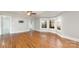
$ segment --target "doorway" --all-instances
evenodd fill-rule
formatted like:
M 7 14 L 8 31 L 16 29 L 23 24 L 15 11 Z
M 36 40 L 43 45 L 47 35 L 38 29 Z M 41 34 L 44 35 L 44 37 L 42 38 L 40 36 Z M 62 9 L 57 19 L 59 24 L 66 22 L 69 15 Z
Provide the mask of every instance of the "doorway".
M 1 35 L 0 40 L 0 47 L 8 47 L 8 45 L 11 41 L 11 39 L 9 40 L 7 40 L 10 35 L 11 37 L 10 33 L 11 29 L 10 26 L 11 28 L 11 24 L 10 20 L 11 22 L 11 17 L 9 16 L 2 16 L 1 14 L 0 19 L 0 29 L 1 27 L 0 31 L 1 33 L 0 37 Z
M 3 35 L 10 34 L 10 20 L 11 22 L 10 16 L 2 16 L 1 19 L 1 34 Z

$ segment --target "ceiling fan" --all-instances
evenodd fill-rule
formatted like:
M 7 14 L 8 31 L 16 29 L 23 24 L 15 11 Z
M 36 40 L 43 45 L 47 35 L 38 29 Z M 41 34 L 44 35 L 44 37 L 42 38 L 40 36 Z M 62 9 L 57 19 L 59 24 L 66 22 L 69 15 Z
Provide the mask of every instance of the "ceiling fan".
M 31 11 L 27 11 L 27 15 L 30 16 L 38 14 Z

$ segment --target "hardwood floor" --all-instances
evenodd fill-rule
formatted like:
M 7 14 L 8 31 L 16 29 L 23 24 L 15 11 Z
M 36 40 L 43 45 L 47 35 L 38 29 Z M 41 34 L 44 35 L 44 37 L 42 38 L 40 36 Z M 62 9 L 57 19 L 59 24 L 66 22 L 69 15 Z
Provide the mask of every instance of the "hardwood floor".
M 79 46 L 79 42 L 77 42 L 64 38 L 61 37 L 56 34 L 47 32 L 46 33 L 42 32 L 33 31 L 32 33 L 30 32 L 16 34 L 6 35 L 0 36 L 0 48 L 78 48 Z

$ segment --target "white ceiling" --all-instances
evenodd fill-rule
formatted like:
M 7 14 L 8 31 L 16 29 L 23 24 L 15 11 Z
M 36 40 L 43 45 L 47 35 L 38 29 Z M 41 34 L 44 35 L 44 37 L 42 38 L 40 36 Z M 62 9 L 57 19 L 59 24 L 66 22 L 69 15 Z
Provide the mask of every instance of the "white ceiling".
M 36 13 L 39 13 L 39 18 L 40 17 L 54 17 L 60 14 L 62 12 L 60 11 L 41 11 L 40 13 L 38 12 Z
M 33 12 L 38 14 L 34 16 L 45 17 L 53 17 L 58 15 L 63 11 L 34 11 Z M 18 15 L 23 16 L 27 16 L 26 13 L 28 11 L 0 11 L 0 14 L 7 14 L 11 15 L 9 14 L 14 15 Z

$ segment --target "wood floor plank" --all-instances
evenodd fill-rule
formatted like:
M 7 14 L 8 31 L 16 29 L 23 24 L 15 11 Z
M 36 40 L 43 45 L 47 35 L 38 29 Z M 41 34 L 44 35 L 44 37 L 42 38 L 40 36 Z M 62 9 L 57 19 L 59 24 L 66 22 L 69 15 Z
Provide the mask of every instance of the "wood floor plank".
M 21 33 L 15 34 L 6 35 L 0 36 L 0 48 L 79 48 L 79 42 L 76 42 L 69 39 L 63 38 L 58 35 L 54 33 L 45 32 L 41 32 L 33 31 L 32 33 L 28 32 Z

